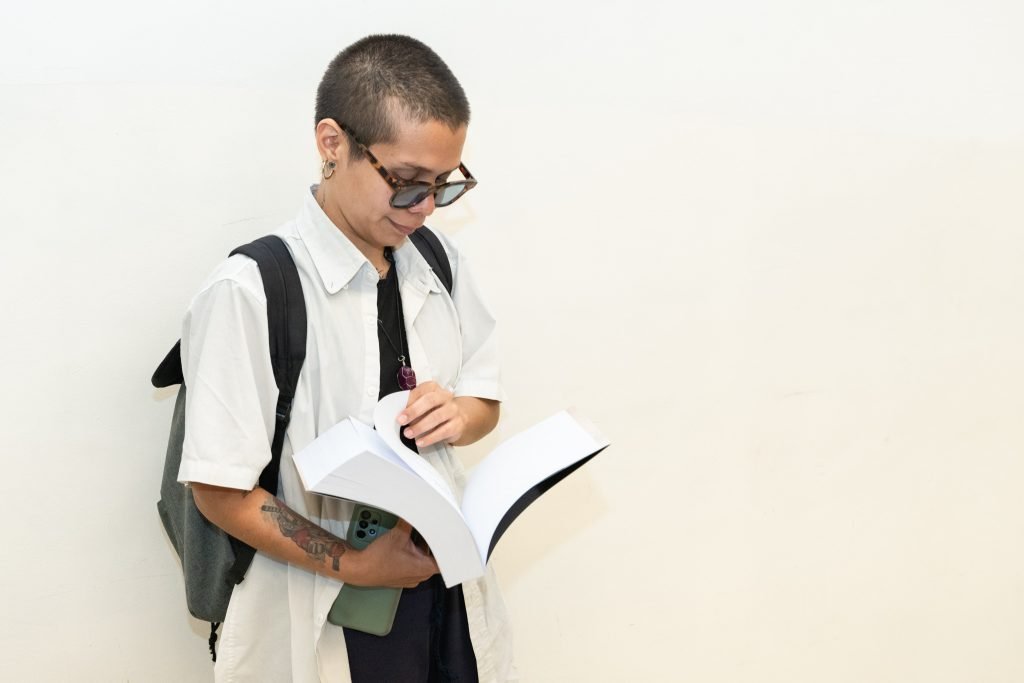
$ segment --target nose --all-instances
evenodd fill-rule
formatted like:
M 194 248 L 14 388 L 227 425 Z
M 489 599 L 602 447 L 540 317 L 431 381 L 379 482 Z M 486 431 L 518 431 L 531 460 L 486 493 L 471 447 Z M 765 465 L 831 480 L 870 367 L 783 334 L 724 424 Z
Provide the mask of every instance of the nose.
M 409 211 L 417 214 L 421 214 L 425 216 L 430 216 L 436 208 L 434 194 L 430 192 L 423 200 L 408 209 Z

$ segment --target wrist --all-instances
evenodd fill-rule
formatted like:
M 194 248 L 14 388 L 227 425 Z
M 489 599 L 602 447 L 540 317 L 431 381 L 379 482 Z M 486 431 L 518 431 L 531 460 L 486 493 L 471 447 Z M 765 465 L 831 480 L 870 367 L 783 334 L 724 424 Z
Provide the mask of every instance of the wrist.
M 335 577 L 344 583 L 361 586 L 366 584 L 366 566 L 365 555 L 363 551 L 350 548 L 340 559 L 338 570 Z

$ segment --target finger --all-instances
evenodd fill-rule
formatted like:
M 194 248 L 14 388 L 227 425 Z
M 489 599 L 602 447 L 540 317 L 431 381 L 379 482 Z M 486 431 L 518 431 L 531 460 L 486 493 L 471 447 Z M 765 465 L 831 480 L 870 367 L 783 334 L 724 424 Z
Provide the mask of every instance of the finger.
M 377 541 L 371 545 L 385 544 L 389 547 L 388 553 L 400 552 L 401 553 L 408 552 L 415 547 L 411 534 L 412 530 L 411 526 L 406 522 L 400 520 L 393 529 L 389 529 L 379 536 Z
M 451 420 L 415 440 L 417 447 L 424 448 L 442 442 L 453 442 L 458 440 L 461 435 L 461 431 L 456 420 Z
M 407 408 L 399 415 L 398 420 L 400 424 L 412 424 L 440 406 L 444 405 L 451 401 L 451 395 L 438 387 L 435 391 L 425 394 Z
M 413 528 L 405 519 L 399 519 L 395 525 L 387 530 L 381 538 L 384 539 L 391 537 L 391 541 L 399 546 L 405 546 L 413 543 L 412 534 Z
M 415 438 L 426 433 L 451 420 L 458 414 L 455 406 L 450 404 L 442 404 L 423 416 L 409 424 L 403 431 L 403 435 L 409 438 Z
M 407 406 L 409 405 L 426 393 L 432 390 L 431 385 L 435 383 L 431 381 L 427 381 L 418 385 L 409 391 L 409 394 L 407 402 Z
M 425 397 L 437 392 L 441 388 L 434 381 L 429 381 L 419 385 L 410 391 L 406 407 L 396 418 L 398 423 L 404 425 L 409 423 L 418 417 L 423 409 L 422 405 L 417 409 L 413 409 L 413 406 L 418 403 Z
M 439 569 L 434 557 L 423 552 L 420 548 L 416 547 L 412 551 L 417 558 L 415 574 L 406 579 L 406 587 L 415 587 L 432 576 L 439 573 Z
M 440 573 L 436 561 L 433 557 L 423 556 L 423 562 L 421 566 L 421 571 L 419 575 L 424 580 L 435 574 Z

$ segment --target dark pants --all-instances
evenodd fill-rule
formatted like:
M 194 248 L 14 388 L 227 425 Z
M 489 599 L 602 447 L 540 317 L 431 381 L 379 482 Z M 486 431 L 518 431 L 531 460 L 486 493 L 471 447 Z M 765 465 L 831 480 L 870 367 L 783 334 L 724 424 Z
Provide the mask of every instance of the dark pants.
M 478 683 L 475 655 L 470 640 L 463 593 L 460 586 L 446 590 L 440 576 L 436 575 L 415 588 L 403 590 L 391 633 L 382 637 L 345 628 L 345 636 L 353 683 Z

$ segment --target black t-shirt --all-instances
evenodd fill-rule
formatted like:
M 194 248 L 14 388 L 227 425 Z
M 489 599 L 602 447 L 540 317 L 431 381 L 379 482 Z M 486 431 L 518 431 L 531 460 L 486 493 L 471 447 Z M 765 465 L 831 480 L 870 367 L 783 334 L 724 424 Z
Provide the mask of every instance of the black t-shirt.
M 436 575 L 414 588 L 404 590 L 391 632 L 386 636 L 380 637 L 345 628 L 345 635 L 353 683 L 374 682 L 386 680 L 475 683 L 478 679 L 461 586 L 446 590 L 440 576 Z M 404 356 L 406 365 L 411 367 L 397 274 L 391 249 L 385 249 L 385 256 L 391 265 L 386 276 L 377 285 L 378 342 L 380 359 L 380 398 L 401 390 L 398 381 L 398 371 L 402 364 L 399 357 Z M 415 443 L 402 435 L 402 441 L 415 452 Z
M 389 269 L 386 278 L 379 281 L 377 285 L 377 294 L 378 336 L 380 360 L 380 386 L 379 399 L 400 390 L 397 374 L 401 364 L 398 356 L 404 356 L 406 364 L 411 366 L 408 353 L 404 327 L 401 323 L 401 305 L 396 268 L 392 265 Z M 389 248 L 384 254 L 390 263 L 393 259 Z

